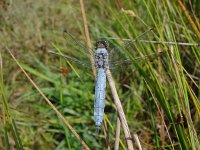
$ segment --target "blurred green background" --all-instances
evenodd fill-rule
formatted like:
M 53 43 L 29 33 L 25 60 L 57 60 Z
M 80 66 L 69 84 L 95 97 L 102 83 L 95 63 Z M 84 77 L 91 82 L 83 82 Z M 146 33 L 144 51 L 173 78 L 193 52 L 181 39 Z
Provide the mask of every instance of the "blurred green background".
M 82 149 L 81 145 L 71 132 L 63 123 L 43 98 L 28 80 L 7 51 L 9 49 L 34 81 L 69 122 L 91 149 L 114 149 L 116 123 L 117 115 L 109 85 L 107 89 L 104 123 L 99 134 L 95 134 L 95 127 L 93 119 L 94 91 L 95 79 L 90 69 L 82 68 L 72 62 L 73 68 L 62 58 L 49 53 L 49 51 L 58 49 L 66 54 L 75 56 L 80 60 L 90 61 L 85 50 L 82 55 L 81 50 L 63 37 L 63 31 L 66 29 L 80 41 L 85 42 L 85 34 L 81 10 L 79 1 L 71 0 L 33 0 L 0 0 L 0 75 L 1 79 L 0 84 L 0 149 L 45 149 L 55 149 L 59 150 L 70 149 Z M 190 21 L 178 1 L 156 0 L 107 1 L 101 0 L 99 1 L 84 1 L 85 11 L 92 45 L 101 37 L 127 38 L 133 39 L 153 26 L 152 31 L 144 35 L 141 39 L 160 41 L 160 44 L 138 42 L 129 44 L 124 50 L 122 60 L 127 56 L 134 62 L 129 66 L 120 66 L 118 70 L 114 69 L 113 74 L 118 93 L 122 103 L 132 136 L 136 133 L 143 149 L 199 149 L 200 129 L 200 107 L 199 103 L 200 95 L 199 85 L 200 71 L 200 53 L 199 46 L 171 45 L 162 43 L 166 41 L 189 43 L 199 43 L 200 31 L 199 18 L 200 2 L 196 0 L 186 0 L 182 3 L 186 7 L 186 11 L 191 17 Z M 160 51 L 164 53 L 159 57 L 142 60 L 134 60 L 138 56 L 142 57 Z M 124 138 L 123 129 L 121 129 L 119 149 L 126 149 L 126 143 Z M 125 45 L 121 40 L 109 40 L 111 48 Z M 134 148 L 138 148 L 136 143 L 133 139 Z M 109 138 L 105 138 L 106 133 Z

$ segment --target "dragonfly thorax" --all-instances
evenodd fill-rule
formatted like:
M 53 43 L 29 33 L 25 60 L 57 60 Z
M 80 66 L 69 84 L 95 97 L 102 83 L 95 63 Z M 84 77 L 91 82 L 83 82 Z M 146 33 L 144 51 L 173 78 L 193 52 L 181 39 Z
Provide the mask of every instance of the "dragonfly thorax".
M 106 48 L 97 48 L 97 50 L 95 52 L 95 64 L 97 68 L 106 68 L 104 69 L 108 68 L 108 53 Z

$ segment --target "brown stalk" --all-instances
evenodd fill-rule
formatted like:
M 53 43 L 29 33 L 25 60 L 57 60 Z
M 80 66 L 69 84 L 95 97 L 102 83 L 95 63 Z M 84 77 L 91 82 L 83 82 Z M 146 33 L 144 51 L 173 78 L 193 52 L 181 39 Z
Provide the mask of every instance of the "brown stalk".
M 77 133 L 75 130 L 64 117 L 57 109 L 50 101 L 46 96 L 40 89 L 37 84 L 33 81 L 27 73 L 22 67 L 18 61 L 9 49 L 7 47 L 7 50 L 17 64 L 28 79 L 31 83 L 41 95 L 44 99 L 47 102 L 57 115 L 63 122 L 71 131 L 80 143 L 82 144 L 83 148 L 83 149 L 87 150 L 91 150 L 90 149 L 87 145 L 81 138 Z
M 116 0 L 116 4 L 117 6 L 120 11 L 123 11 L 123 7 L 120 0 Z
M 141 150 L 142 150 L 142 146 L 141 145 L 137 134 L 134 134 L 134 138 L 138 146 L 138 149 Z
M 117 117 L 117 121 L 116 130 L 115 141 L 114 150 L 118 150 L 119 148 L 120 134 L 120 127 L 121 125 L 119 117 Z
M 194 22 L 190 16 L 184 5 L 181 0 L 178 0 L 178 3 L 181 9 L 188 20 L 190 24 L 191 25 L 193 30 L 197 36 L 197 37 L 200 41 L 200 33 Z
M 82 15 L 84 26 L 85 31 L 86 41 L 87 47 L 89 47 L 89 50 L 88 48 L 90 55 L 90 60 L 92 67 L 92 69 L 94 77 L 96 77 L 96 75 L 95 62 L 94 64 L 95 60 L 94 62 L 93 52 L 91 48 L 91 42 L 90 38 L 89 33 L 87 22 L 87 20 L 84 7 L 83 0 L 80 0 L 80 3 Z
M 195 20 L 197 26 L 200 31 L 200 24 L 199 20 L 194 11 L 192 7 L 192 3 L 191 0 L 189 0 L 190 7 L 192 11 L 193 16 Z
M 107 150 L 110 150 L 111 148 L 109 140 L 109 133 L 106 122 L 105 117 L 103 123 L 104 129 L 103 127 L 105 138 L 106 144 L 107 146 Z
M 128 126 L 124 112 L 116 89 L 113 78 L 112 79 L 111 73 L 109 69 L 107 69 L 106 72 L 112 93 L 114 99 L 114 103 L 115 103 L 119 116 L 120 120 L 121 121 L 124 132 L 125 137 L 127 144 L 128 150 L 133 150 L 133 146 L 132 139 Z M 83 0 L 80 0 L 80 2 L 82 14 L 84 24 L 86 39 L 89 48 L 90 47 L 91 47 L 89 34 L 89 30 L 88 29 L 86 16 L 84 8 Z M 92 50 L 91 52 L 91 49 L 89 50 L 90 54 L 90 60 L 92 65 L 94 64 L 94 60 Z M 93 68 L 93 73 L 96 77 L 95 67 L 94 65 Z
M 128 150 L 132 150 L 134 149 L 133 146 L 131 134 L 129 129 L 125 115 L 123 109 L 122 105 L 117 92 L 114 81 L 112 77 L 111 73 L 109 69 L 107 69 L 106 72 L 108 80 L 111 90 L 114 100 L 115 106 L 116 104 L 117 111 L 119 115 L 120 120 L 122 125 L 125 137 L 126 142 L 127 144 Z

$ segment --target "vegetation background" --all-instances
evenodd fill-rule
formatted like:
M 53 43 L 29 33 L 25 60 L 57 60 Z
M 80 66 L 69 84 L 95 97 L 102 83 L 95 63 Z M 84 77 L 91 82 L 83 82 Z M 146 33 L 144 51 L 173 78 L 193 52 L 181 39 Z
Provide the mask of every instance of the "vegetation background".
M 75 64 L 71 65 L 64 60 L 49 53 L 50 50 L 60 50 L 66 54 L 75 56 L 80 60 L 86 60 L 87 54 L 82 55 L 77 47 L 63 37 L 63 32 L 65 28 L 81 41 L 85 41 L 85 34 L 79 0 L 59 0 L 55 1 L 49 0 L 0 0 L 0 7 L 0 121 L 0 149 L 58 149 L 82 149 L 82 146 L 66 125 L 57 116 L 54 110 L 49 106 L 27 78 L 8 52 L 9 49 L 19 62 L 21 67 L 26 71 L 39 88 L 50 100 L 53 104 L 77 132 L 80 137 L 85 141 L 90 149 L 114 149 L 117 115 L 111 92 L 108 85 L 104 122 L 100 133 L 96 135 L 93 117 L 94 89 L 94 78 L 91 70 L 84 69 Z M 116 87 L 123 106 L 132 136 L 138 136 L 142 149 L 191 149 L 196 150 L 200 148 L 200 107 L 199 103 L 200 95 L 199 83 L 200 73 L 200 54 L 199 45 L 194 45 L 200 41 L 200 25 L 199 20 L 200 0 L 173 1 L 163 0 L 155 0 L 107 1 L 101 0 L 99 1 L 84 1 L 85 11 L 92 44 L 100 37 L 116 37 L 133 39 L 153 26 L 153 30 L 142 37 L 149 41 L 160 41 L 159 44 L 142 42 L 130 43 L 128 48 L 125 48 L 125 56 L 132 59 L 133 65 L 120 67 L 119 71 L 113 71 Z M 139 56 L 149 55 L 157 52 L 163 52 L 159 56 L 151 59 L 140 61 L 134 59 Z M 120 135 L 119 149 L 127 149 L 122 128 Z M 115 40 L 109 40 L 111 47 L 123 45 L 123 41 Z M 166 44 L 166 41 L 183 42 L 175 45 Z M 133 139 L 133 146 L 138 150 L 138 143 Z M 187 47 L 187 43 L 192 44 Z

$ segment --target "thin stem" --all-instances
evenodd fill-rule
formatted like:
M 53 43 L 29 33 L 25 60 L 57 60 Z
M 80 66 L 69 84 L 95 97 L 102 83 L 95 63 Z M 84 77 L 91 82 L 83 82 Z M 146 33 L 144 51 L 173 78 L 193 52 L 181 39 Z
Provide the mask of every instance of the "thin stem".
M 192 7 L 192 3 L 191 0 L 189 0 L 190 7 L 194 18 L 197 26 L 200 31 L 200 24 L 199 20 L 194 11 Z
M 91 42 L 90 38 L 89 33 L 87 22 L 87 20 L 84 7 L 83 0 L 80 0 L 81 11 L 82 13 L 83 22 L 85 30 L 86 41 L 87 47 L 89 47 L 89 49 L 88 49 L 90 54 L 90 60 L 92 67 L 92 69 L 94 77 L 96 77 L 96 71 L 94 63 L 95 64 L 94 62 L 96 61 L 94 61 L 93 52 L 91 49 Z
M 114 100 L 114 102 L 116 106 L 118 113 L 123 129 L 125 137 L 126 142 L 127 144 L 128 150 L 132 150 L 134 149 L 133 146 L 132 139 L 129 128 L 127 122 L 123 109 L 122 105 L 117 92 L 114 81 L 112 77 L 111 73 L 109 69 L 108 70 L 107 68 L 106 73 L 108 80 L 111 90 Z
M 64 117 L 58 110 L 50 101 L 46 96 L 40 89 L 37 84 L 33 81 L 27 73 L 22 67 L 18 61 L 9 49 L 7 47 L 7 50 L 17 64 L 28 79 L 31 83 L 34 86 L 44 99 L 50 106 L 54 111 L 57 115 L 63 122 L 71 131 L 77 139 L 82 145 L 84 149 L 89 150 L 89 147 L 87 145 L 81 138 L 77 133 L 75 130 Z
M 148 40 L 137 40 L 137 42 L 151 43 L 154 44 L 163 44 L 176 45 L 191 46 L 200 46 L 200 43 L 192 43 L 180 42 L 166 41 L 156 41 L 152 40 L 154 41 Z M 108 36 L 108 39 L 112 40 L 116 40 L 129 41 L 136 42 L 136 40 L 129 39 L 115 38 L 109 38 Z
M 110 150 L 111 148 L 109 140 L 109 134 L 106 122 L 106 121 L 104 117 L 103 123 L 104 129 L 103 127 L 105 138 L 106 144 L 107 146 L 107 150 Z
M 134 138 L 138 146 L 138 149 L 141 150 L 142 150 L 142 146 L 141 145 L 137 134 L 134 134 Z
M 115 141 L 114 150 L 118 150 L 119 148 L 120 134 L 120 126 L 121 126 L 119 117 L 117 117 L 117 121 L 116 130 Z
M 189 14 L 189 13 L 184 5 L 181 0 L 178 0 L 178 3 L 181 9 L 188 20 L 193 29 L 193 30 L 197 36 L 197 37 L 200 41 L 200 33 L 197 27 Z
M 120 0 L 116 0 L 115 2 L 119 10 L 122 11 L 124 10 Z

